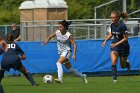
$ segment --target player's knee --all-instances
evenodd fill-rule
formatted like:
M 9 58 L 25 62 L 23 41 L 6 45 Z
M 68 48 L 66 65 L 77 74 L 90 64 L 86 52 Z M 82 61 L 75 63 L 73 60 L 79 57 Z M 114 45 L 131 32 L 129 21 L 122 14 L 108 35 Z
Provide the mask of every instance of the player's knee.
M 30 72 L 27 70 L 24 72 L 27 74 Z
M 117 63 L 117 61 L 112 61 L 112 65 L 116 65 Z
M 23 74 L 28 74 L 30 72 L 27 70 L 21 71 Z
M 56 63 L 57 67 L 61 66 L 61 64 L 62 63 L 58 62 Z
M 123 70 L 126 66 L 125 65 L 121 65 L 121 67 Z
M 67 70 L 73 73 L 75 73 L 75 69 L 71 68 L 70 68 Z

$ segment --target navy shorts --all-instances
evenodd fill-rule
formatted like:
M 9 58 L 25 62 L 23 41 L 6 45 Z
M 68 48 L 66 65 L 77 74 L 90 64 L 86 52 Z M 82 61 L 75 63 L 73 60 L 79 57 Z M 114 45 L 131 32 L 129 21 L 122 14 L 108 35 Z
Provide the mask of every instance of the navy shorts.
M 22 63 L 21 62 L 16 55 L 7 55 L 2 57 L 1 65 L 2 69 L 7 70 L 5 71 L 10 71 L 11 67 L 12 68 L 16 70 L 22 67 Z
M 114 51 L 118 53 L 120 57 L 127 57 L 128 56 L 130 52 L 130 48 L 129 45 L 121 45 L 123 46 L 118 46 L 111 48 L 111 51 Z

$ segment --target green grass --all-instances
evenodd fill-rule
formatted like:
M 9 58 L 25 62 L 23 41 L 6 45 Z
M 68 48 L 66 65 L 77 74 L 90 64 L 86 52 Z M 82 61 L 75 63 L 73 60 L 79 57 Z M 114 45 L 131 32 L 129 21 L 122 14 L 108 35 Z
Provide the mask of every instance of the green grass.
M 132 76 L 118 77 L 118 82 L 116 84 L 112 84 L 112 78 L 110 77 L 88 77 L 89 84 L 84 84 L 80 78 L 69 75 L 65 75 L 64 78 L 64 84 L 58 84 L 54 82 L 51 84 L 44 84 L 42 81 L 42 77 L 44 76 L 34 76 L 35 79 L 37 83 L 41 84 L 40 85 L 36 87 L 32 87 L 28 81 L 23 77 L 25 76 L 19 77 L 12 77 L 4 78 L 2 82 L 5 92 L 6 93 L 139 93 L 140 91 L 140 76 Z

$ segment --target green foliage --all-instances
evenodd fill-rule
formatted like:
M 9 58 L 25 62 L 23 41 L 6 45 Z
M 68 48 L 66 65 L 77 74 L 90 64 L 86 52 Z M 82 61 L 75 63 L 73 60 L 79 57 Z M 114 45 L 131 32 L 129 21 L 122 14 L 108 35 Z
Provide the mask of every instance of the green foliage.
M 0 18 L 0 23 L 1 25 L 6 24 L 10 24 L 12 22 L 20 23 L 20 20 L 19 22 L 20 18 L 19 16 L 20 12 L 19 14 L 19 9 L 18 9 L 21 3 L 22 2 L 26 0 L 1 0 L 0 5 L 0 15 L 1 13 Z
M 130 9 L 134 10 L 135 8 L 135 0 L 131 0 L 131 2 Z
M 94 17 L 94 13 L 95 9 L 94 11 L 95 6 L 98 6 L 107 2 L 112 1 L 110 0 L 66 0 L 67 3 L 69 7 L 68 11 L 69 19 L 89 19 L 87 18 L 93 19 Z M 115 2 L 108 5 L 104 6 L 100 8 L 97 8 L 97 18 L 110 18 L 110 15 L 111 11 L 116 10 L 121 12 L 123 11 L 122 8 L 122 0 L 119 0 Z M 128 13 L 132 13 L 131 12 L 136 10 L 139 9 L 140 9 L 139 2 L 140 4 L 140 0 L 126 0 L 127 2 L 127 9 Z M 133 17 L 140 17 L 136 14 L 134 14 Z
M 68 9 L 68 18 L 72 20 L 73 19 L 93 19 L 94 17 L 94 13 L 95 9 L 94 11 L 95 6 L 97 6 L 110 1 L 111 0 L 65 0 L 67 3 L 69 8 Z M 22 2 L 26 0 L 0 0 L 0 23 L 1 25 L 6 24 L 10 24 L 12 22 L 20 23 L 20 18 L 19 7 Z M 120 0 L 116 2 L 102 7 L 97 9 L 97 18 L 109 18 L 110 16 L 110 12 L 114 10 L 117 10 L 122 11 L 122 0 Z M 139 2 L 140 4 L 140 0 L 127 0 L 127 9 L 128 13 L 130 13 L 135 10 L 140 9 Z M 133 17 L 139 17 L 139 15 L 138 14 L 134 14 Z
M 94 8 L 95 6 L 100 4 L 101 3 L 106 2 L 103 0 L 66 0 L 67 3 L 69 7 L 68 9 L 69 19 L 90 19 L 94 18 Z M 105 0 L 108 1 L 110 0 Z
M 20 18 L 19 20 L 20 16 L 19 18 L 19 10 L 16 8 L 12 9 L 14 10 L 8 11 L 5 9 L 0 9 L 1 13 L 0 18 L 0 24 L 9 24 L 13 22 L 19 23 Z

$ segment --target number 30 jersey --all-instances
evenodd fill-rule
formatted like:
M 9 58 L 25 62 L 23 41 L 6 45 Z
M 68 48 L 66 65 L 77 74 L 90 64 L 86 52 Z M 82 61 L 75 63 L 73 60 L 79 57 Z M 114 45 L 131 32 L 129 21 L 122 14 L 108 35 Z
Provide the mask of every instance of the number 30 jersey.
M 71 43 L 69 39 L 69 38 L 71 34 L 67 31 L 65 35 L 62 35 L 60 31 L 61 30 L 57 30 L 56 32 L 57 42 L 58 52 L 59 54 L 63 52 L 66 52 L 71 50 Z
M 3 53 L 5 55 L 11 55 L 9 54 L 13 55 L 13 54 L 17 55 L 22 54 L 20 55 L 24 54 L 24 53 L 20 47 L 15 43 L 11 42 L 7 42 L 8 51 Z

